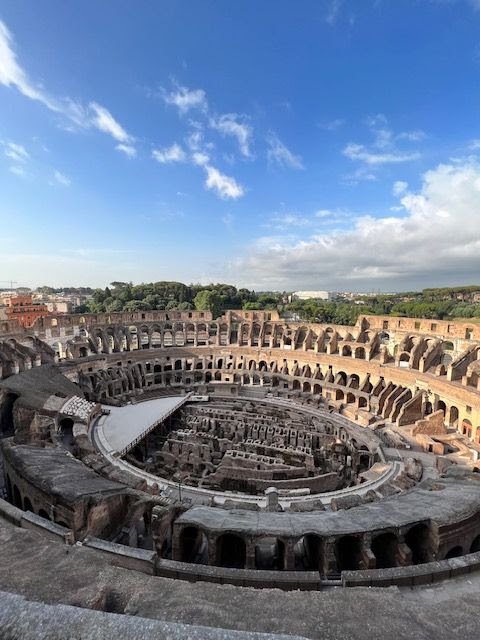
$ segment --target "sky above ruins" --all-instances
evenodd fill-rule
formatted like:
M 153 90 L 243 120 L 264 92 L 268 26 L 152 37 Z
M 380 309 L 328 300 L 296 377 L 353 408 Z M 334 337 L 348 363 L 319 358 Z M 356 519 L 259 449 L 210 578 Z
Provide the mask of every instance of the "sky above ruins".
M 141 281 L 227 282 L 258 289 L 397 290 L 480 282 L 480 0 L 282 0 L 227 2 L 208 0 L 125 1 L 3 0 L 0 6 L 0 288 L 10 279 L 31 287 L 44 284 L 104 286 L 112 280 Z

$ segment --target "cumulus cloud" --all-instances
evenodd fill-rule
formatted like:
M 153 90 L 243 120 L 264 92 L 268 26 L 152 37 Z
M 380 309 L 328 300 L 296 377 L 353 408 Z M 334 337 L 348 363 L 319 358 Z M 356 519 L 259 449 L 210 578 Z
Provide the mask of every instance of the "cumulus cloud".
M 208 106 L 205 90 L 201 89 L 190 89 L 175 83 L 175 88 L 171 91 L 166 91 L 165 89 L 161 89 L 161 94 L 165 103 L 177 107 L 179 111 L 182 115 L 193 109 L 198 109 L 202 111 L 206 111 Z
M 207 175 L 205 183 L 206 188 L 217 193 L 218 196 L 223 199 L 238 199 L 244 195 L 244 189 L 234 178 L 221 173 L 218 169 L 207 164 L 204 167 Z
M 76 100 L 69 98 L 54 98 L 42 87 L 34 83 L 29 77 L 27 73 L 19 64 L 13 46 L 13 37 L 4 22 L 0 21 L 0 84 L 8 87 L 17 89 L 20 93 L 30 99 L 40 102 L 50 110 L 63 116 L 75 127 L 86 128 L 94 127 L 112 137 L 119 143 L 115 148 L 132 158 L 136 153 L 133 136 L 129 135 L 107 109 L 96 102 L 90 102 L 86 107 Z M 65 127 L 73 130 L 72 126 Z
M 333 288 L 359 288 L 377 286 L 384 288 L 409 288 L 413 283 L 421 285 L 472 281 L 480 269 L 480 164 L 467 159 L 461 164 L 443 164 L 424 174 L 421 190 L 415 193 L 405 189 L 400 197 L 403 216 L 388 215 L 378 218 L 365 214 L 353 220 L 350 229 L 314 235 L 305 240 L 277 237 L 262 238 L 251 248 L 247 257 L 238 261 L 235 267 L 243 274 L 243 281 L 259 287 L 284 289 L 314 286 Z
M 283 168 L 302 169 L 304 168 L 301 157 L 292 153 L 274 132 L 270 132 L 267 137 L 267 159 L 270 164 L 279 166 Z
M 180 145 L 175 143 L 168 147 L 153 150 L 152 157 L 162 164 L 166 164 L 182 162 L 186 161 L 186 154 Z
M 250 148 L 251 140 L 253 131 L 251 126 L 247 122 L 246 116 L 241 115 L 234 113 L 229 113 L 210 120 L 210 126 L 218 131 L 224 136 L 232 136 L 237 140 L 241 154 L 246 158 L 250 158 L 252 154 Z

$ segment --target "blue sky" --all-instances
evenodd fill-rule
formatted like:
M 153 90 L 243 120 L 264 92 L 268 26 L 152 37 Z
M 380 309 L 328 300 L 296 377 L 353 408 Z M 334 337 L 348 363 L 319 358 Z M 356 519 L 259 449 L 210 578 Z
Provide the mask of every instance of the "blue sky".
M 343 0 L 240 2 L 125 1 L 3 0 L 0 9 L 0 278 L 32 286 L 44 284 L 104 286 L 112 280 L 148 281 L 166 279 L 196 282 L 222 281 L 262 289 L 394 290 L 480 282 L 480 0 Z

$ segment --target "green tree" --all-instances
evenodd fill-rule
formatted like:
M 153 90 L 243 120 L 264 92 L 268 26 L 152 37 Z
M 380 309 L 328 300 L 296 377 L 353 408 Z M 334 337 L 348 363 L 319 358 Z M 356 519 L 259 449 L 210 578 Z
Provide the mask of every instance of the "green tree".
M 220 316 L 222 310 L 220 297 L 216 291 L 205 289 L 205 290 L 198 292 L 193 301 L 196 309 L 199 310 L 206 310 L 211 311 L 214 319 Z

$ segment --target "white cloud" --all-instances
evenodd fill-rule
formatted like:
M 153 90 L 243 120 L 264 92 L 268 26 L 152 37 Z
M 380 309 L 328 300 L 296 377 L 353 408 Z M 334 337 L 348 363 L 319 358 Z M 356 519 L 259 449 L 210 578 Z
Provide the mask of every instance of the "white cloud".
M 39 101 L 53 111 L 60 111 L 61 109 L 57 102 L 53 99 L 39 86 L 35 86 L 26 73 L 18 63 L 13 47 L 13 38 L 4 22 L 0 20 L 0 84 L 9 87 L 14 87 L 25 96 L 33 100 Z
M 238 199 L 244 195 L 244 189 L 234 178 L 221 173 L 218 169 L 209 165 L 205 165 L 205 169 L 207 174 L 205 185 L 207 189 L 215 191 L 220 198 L 225 199 Z
M 108 110 L 104 107 L 95 102 L 90 102 L 89 107 L 92 114 L 91 119 L 91 124 L 98 129 L 109 135 L 120 143 L 116 148 L 130 156 L 133 150 L 132 143 L 134 140 L 116 120 Z
M 299 241 L 291 238 L 260 239 L 251 249 L 247 257 L 238 261 L 234 267 L 244 275 L 243 282 L 253 284 L 258 287 L 287 289 L 300 287 L 323 286 L 330 288 L 347 288 L 381 286 L 385 288 L 409 288 L 416 285 L 425 286 L 444 283 L 473 282 L 480 269 L 480 164 L 466 159 L 463 164 L 440 165 L 423 176 L 422 188 L 416 194 L 405 189 L 400 201 L 404 215 L 388 215 L 379 218 L 363 215 L 352 220 L 350 228 L 312 235 L 308 239 Z
M 343 4 L 343 0 L 330 0 L 327 10 L 327 14 L 326 15 L 325 20 L 331 27 L 335 24 L 338 18 L 342 4 Z
M 345 119 L 339 118 L 337 118 L 332 120 L 319 123 L 318 127 L 327 131 L 333 132 L 341 128 L 345 123 Z
M 54 172 L 54 178 L 56 182 L 57 183 L 61 185 L 66 187 L 71 185 L 71 180 L 65 175 L 56 169 Z
M 10 172 L 20 177 L 24 177 L 27 175 L 25 170 L 22 166 L 18 166 L 14 165 L 14 166 L 9 167 Z
M 3 142 L 5 156 L 14 161 L 23 163 L 28 160 L 30 156 L 25 147 L 19 144 L 10 141 L 8 142 Z
M 267 152 L 267 157 L 269 164 L 275 164 L 283 168 L 302 169 L 304 168 L 302 160 L 300 156 L 293 153 L 283 144 L 275 133 L 270 132 L 267 137 L 267 143 L 268 147 Z
M 121 143 L 115 146 L 116 150 L 117 150 L 124 153 L 127 157 L 132 158 L 136 157 L 137 153 L 137 151 L 135 147 L 131 145 Z
M 400 196 L 406 193 L 408 189 L 408 183 L 404 181 L 396 181 L 393 186 L 393 187 L 392 191 L 394 196 Z
M 75 127 L 85 128 L 94 127 L 111 136 L 119 143 L 116 148 L 120 151 L 125 153 L 131 157 L 136 153 L 133 146 L 134 138 L 130 136 L 106 108 L 93 101 L 86 108 L 76 100 L 69 98 L 58 99 L 51 96 L 41 87 L 34 84 L 29 78 L 27 73 L 19 64 L 13 48 L 13 38 L 4 22 L 0 21 L 0 84 L 11 88 L 15 88 L 22 94 L 30 99 L 40 102 L 50 110 L 64 116 L 71 124 L 63 126 L 69 130 L 75 130 Z
M 379 165 L 393 163 L 399 163 L 411 161 L 418 159 L 420 156 L 419 152 L 404 153 L 397 152 L 381 153 L 369 151 L 366 146 L 353 143 L 349 143 L 343 150 L 343 154 L 350 159 L 364 162 L 369 165 Z
M 179 144 L 175 143 L 168 147 L 157 149 L 152 150 L 152 157 L 162 164 L 167 164 L 180 162 L 184 162 L 186 159 L 186 154 Z
M 361 162 L 365 166 L 351 176 L 347 176 L 347 180 L 354 182 L 361 180 L 376 180 L 376 170 L 383 165 L 410 162 L 421 158 L 420 153 L 416 150 L 406 150 L 398 147 L 397 142 L 403 141 L 407 142 L 418 142 L 426 136 L 422 130 L 407 131 L 396 133 L 390 128 L 386 117 L 382 113 L 366 118 L 365 123 L 368 127 L 374 140 L 370 145 L 360 144 L 353 142 L 348 143 L 341 152 L 352 161 Z
M 480 139 L 474 139 L 469 143 L 468 148 L 469 150 L 476 151 L 480 150 Z
M 201 89 L 196 89 L 192 90 L 180 85 L 174 83 L 176 88 L 172 91 L 168 92 L 163 89 L 161 90 L 161 94 L 166 104 L 176 106 L 182 115 L 193 109 L 198 109 L 202 111 L 206 111 L 208 105 L 205 91 Z
M 210 159 L 208 155 L 204 153 L 200 152 L 196 152 L 192 154 L 192 161 L 195 165 L 199 166 L 203 166 L 207 165 Z
M 253 132 L 251 126 L 246 121 L 246 116 L 241 115 L 234 113 L 229 113 L 210 120 L 210 126 L 218 131 L 224 136 L 232 136 L 236 138 L 238 143 L 241 154 L 245 157 L 250 158 L 252 154 L 250 148 L 251 140 Z

